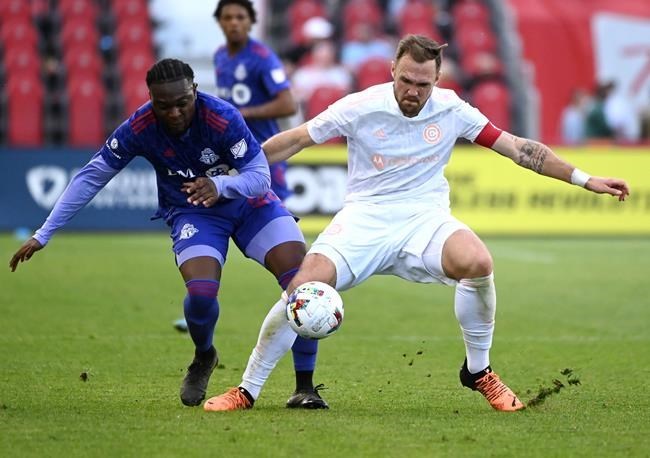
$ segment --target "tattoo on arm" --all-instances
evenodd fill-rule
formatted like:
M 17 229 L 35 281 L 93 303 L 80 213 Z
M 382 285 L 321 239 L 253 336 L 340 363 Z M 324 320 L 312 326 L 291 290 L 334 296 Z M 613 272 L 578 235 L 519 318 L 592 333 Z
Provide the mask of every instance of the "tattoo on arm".
M 525 140 L 518 150 L 516 163 L 521 166 L 532 170 L 541 175 L 545 160 L 549 150 L 545 145 L 529 140 Z

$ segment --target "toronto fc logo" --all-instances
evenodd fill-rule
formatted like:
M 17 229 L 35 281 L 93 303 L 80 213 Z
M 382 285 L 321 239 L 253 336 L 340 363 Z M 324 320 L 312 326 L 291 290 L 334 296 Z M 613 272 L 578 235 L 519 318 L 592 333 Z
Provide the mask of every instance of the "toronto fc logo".
M 199 159 L 201 162 L 207 165 L 211 165 L 215 163 L 219 158 L 215 152 L 210 148 L 206 148 L 202 150 L 201 155 Z
M 424 139 L 427 143 L 432 144 L 437 144 L 440 140 L 442 136 L 442 132 L 437 124 L 430 124 L 425 127 L 423 134 Z

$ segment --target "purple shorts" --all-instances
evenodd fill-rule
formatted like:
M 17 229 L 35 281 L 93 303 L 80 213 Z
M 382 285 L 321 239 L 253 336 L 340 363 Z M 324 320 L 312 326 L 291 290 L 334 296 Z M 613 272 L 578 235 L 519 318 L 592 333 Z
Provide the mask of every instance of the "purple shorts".
M 261 198 L 233 200 L 217 204 L 214 208 L 182 211 L 173 216 L 168 222 L 171 227 L 171 235 L 176 261 L 179 266 L 184 262 L 195 257 L 208 256 L 216 258 L 223 267 L 226 259 L 230 237 L 246 257 L 254 259 L 262 265 L 269 250 L 278 245 L 290 241 L 299 241 L 304 243 L 304 238 L 294 218 L 274 193 L 270 192 Z

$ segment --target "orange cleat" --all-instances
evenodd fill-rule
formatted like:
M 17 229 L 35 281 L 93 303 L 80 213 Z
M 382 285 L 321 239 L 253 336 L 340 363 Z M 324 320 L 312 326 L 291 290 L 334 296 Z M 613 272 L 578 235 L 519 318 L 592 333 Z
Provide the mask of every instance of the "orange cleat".
M 500 380 L 499 376 L 493 372 L 489 372 L 484 376 L 476 381 L 476 390 L 485 396 L 487 400 L 494 409 L 500 411 L 516 411 L 524 409 L 525 405 L 521 402 L 512 390 Z
M 479 391 L 487 400 L 494 409 L 500 411 L 512 412 L 524 409 L 525 405 L 521 402 L 515 394 L 506 384 L 502 382 L 499 376 L 491 370 L 489 366 L 482 371 L 476 374 L 472 374 L 467 370 L 466 360 L 461 368 L 460 375 L 461 383 L 465 386 L 475 391 Z
M 224 411 L 243 410 L 252 408 L 253 404 L 238 387 L 235 387 L 222 394 L 208 399 L 204 404 L 204 411 Z

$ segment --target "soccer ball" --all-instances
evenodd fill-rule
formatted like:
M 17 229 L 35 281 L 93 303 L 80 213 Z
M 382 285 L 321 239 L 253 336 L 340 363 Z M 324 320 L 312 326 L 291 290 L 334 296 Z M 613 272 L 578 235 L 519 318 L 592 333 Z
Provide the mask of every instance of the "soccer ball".
M 287 318 L 292 329 L 300 336 L 309 339 L 322 339 L 334 333 L 340 326 L 343 319 L 344 311 L 342 299 L 336 290 L 327 284 L 315 281 L 311 281 L 298 286 L 289 297 L 286 309 Z

